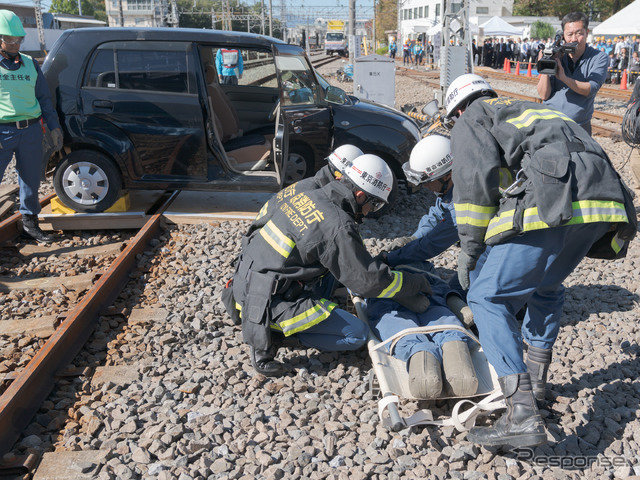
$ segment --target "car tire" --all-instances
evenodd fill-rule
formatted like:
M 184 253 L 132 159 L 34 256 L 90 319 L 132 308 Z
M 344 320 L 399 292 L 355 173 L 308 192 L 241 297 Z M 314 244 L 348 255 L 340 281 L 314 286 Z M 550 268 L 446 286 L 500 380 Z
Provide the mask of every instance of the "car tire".
M 388 199 L 388 203 L 382 208 L 376 212 L 372 212 L 366 216 L 368 218 L 372 218 L 377 219 L 383 216 L 389 212 L 394 206 L 397 200 L 399 192 L 399 187 L 397 178 L 394 172 L 392 170 L 393 182 L 393 186 Z
M 304 145 L 294 145 L 290 147 L 285 174 L 285 185 L 290 185 L 299 181 L 313 174 L 314 172 L 315 162 L 313 153 L 310 148 Z
M 73 152 L 63 158 L 62 162 L 56 168 L 53 181 L 56 194 L 63 204 L 77 212 L 88 213 L 101 213 L 113 205 L 119 197 L 122 184 L 122 178 L 119 170 L 113 161 L 101 153 L 86 150 Z

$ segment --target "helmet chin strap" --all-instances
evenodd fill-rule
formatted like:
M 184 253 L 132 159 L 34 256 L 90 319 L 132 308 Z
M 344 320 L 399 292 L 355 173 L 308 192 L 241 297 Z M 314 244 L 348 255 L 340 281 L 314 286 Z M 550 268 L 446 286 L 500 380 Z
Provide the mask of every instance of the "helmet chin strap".
M 0 53 L 2 53 L 2 55 L 13 61 L 19 54 L 19 52 L 13 53 L 9 52 L 4 49 L 0 49 Z
M 434 192 L 437 197 L 440 197 L 444 195 L 447 191 L 449 187 L 449 184 L 450 180 L 446 180 L 442 181 L 441 179 L 441 187 L 439 191 L 438 192 Z

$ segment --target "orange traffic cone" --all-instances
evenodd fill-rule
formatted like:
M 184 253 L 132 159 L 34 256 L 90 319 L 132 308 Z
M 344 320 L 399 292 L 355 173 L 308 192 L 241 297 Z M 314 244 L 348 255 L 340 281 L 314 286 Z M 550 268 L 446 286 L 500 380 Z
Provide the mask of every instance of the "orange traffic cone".
M 620 90 L 628 90 L 627 85 L 627 69 L 623 70 L 622 78 L 620 84 Z
M 503 65 L 503 70 L 506 74 L 507 70 L 507 63 L 508 61 L 505 57 Z
M 511 72 L 510 61 L 508 59 L 504 59 L 506 60 L 506 64 L 507 70 L 506 68 L 506 73 L 510 74 Z
M 520 75 L 520 63 L 519 61 L 517 62 L 516 63 L 515 75 L 518 76 Z
M 526 77 L 532 78 L 532 66 L 531 62 L 528 62 L 528 67 Z

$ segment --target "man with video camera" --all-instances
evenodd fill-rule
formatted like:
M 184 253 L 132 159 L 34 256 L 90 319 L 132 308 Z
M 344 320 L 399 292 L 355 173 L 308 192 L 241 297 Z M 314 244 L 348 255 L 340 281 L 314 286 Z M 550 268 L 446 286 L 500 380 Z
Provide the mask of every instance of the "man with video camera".
M 591 134 L 591 118 L 593 114 L 595 96 L 607 77 L 608 59 L 605 53 L 587 45 L 588 27 L 588 18 L 583 12 L 571 12 L 562 18 L 562 37 L 558 36 L 552 46 L 538 52 L 538 61 L 539 81 L 537 87 L 537 91 L 544 104 L 567 115 Z M 553 60 L 557 64 L 555 69 L 548 68 L 553 65 Z

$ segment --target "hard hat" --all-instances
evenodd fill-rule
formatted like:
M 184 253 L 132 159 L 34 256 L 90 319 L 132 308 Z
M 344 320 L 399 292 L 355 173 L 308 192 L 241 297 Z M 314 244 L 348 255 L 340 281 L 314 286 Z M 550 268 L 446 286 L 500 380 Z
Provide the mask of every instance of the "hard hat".
M 448 137 L 438 134 L 431 134 L 419 141 L 414 147 L 411 152 L 409 161 L 404 163 L 402 167 L 408 182 L 416 186 L 421 184 L 438 180 L 451 171 L 453 158 L 451 152 L 451 143 Z
M 450 85 L 447 90 L 445 102 L 446 106 L 446 113 L 447 117 L 451 117 L 457 107 L 461 106 L 465 101 L 470 101 L 478 97 L 488 95 L 494 97 L 498 96 L 487 81 L 478 75 L 474 74 L 463 74 L 455 79 Z
M 7 10 L 0 10 L 0 35 L 12 36 L 19 37 L 24 37 L 26 34 L 22 24 L 18 16 L 14 12 Z
M 393 175 L 391 170 L 387 164 L 378 156 L 371 154 L 364 154 L 355 159 L 351 165 L 345 169 L 344 175 L 359 189 L 387 203 L 389 195 L 393 186 Z
M 349 144 L 345 144 L 336 148 L 326 159 L 334 170 L 338 170 L 343 175 L 346 168 L 350 166 L 354 160 L 364 153 L 356 146 Z
M 627 144 L 632 147 L 640 147 L 640 100 L 636 100 L 636 102 L 628 107 L 623 118 L 622 127 L 622 137 Z

